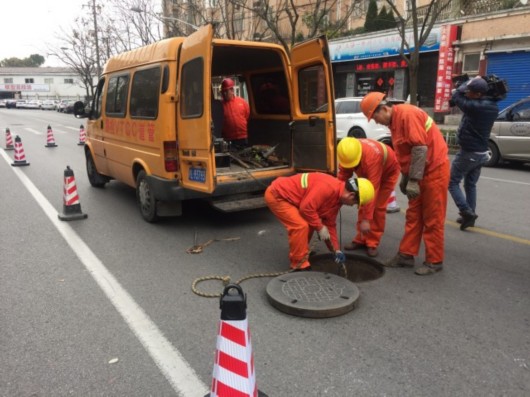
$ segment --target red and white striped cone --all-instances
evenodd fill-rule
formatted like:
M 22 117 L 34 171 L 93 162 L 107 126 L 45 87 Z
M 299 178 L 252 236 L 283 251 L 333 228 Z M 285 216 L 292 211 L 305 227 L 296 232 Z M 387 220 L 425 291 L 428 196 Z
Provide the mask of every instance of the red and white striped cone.
M 268 397 L 257 389 L 251 340 L 246 313 L 246 297 L 238 284 L 229 284 L 224 290 L 220 301 L 221 315 L 217 339 L 216 353 L 212 381 L 211 392 L 203 397 Z M 238 294 L 233 294 L 234 289 Z
M 68 165 L 64 172 L 64 197 L 63 214 L 58 216 L 60 220 L 67 221 L 74 220 L 83 219 L 87 218 L 87 214 L 82 213 L 74 175 L 73 170 L 72 171 Z
M 15 138 L 15 143 L 14 162 L 10 165 L 15 166 L 27 166 L 31 164 L 25 160 L 25 153 L 22 145 L 22 141 L 18 134 Z
M 56 143 L 55 142 L 52 129 L 50 125 L 48 125 L 47 130 L 47 145 L 46 143 L 45 147 L 57 147 Z
M 81 145 L 85 145 L 86 139 L 86 135 L 85 130 L 83 125 L 80 125 L 79 138 L 79 140 L 78 145 L 83 146 Z
M 399 206 L 396 199 L 396 195 L 395 190 L 393 190 L 389 199 L 387 203 L 387 207 L 386 212 L 389 213 L 395 213 L 400 211 L 400 207 Z
M 9 128 L 6 128 L 5 134 L 6 134 L 5 138 L 6 140 L 6 144 L 4 150 L 14 150 L 14 148 L 12 136 Z

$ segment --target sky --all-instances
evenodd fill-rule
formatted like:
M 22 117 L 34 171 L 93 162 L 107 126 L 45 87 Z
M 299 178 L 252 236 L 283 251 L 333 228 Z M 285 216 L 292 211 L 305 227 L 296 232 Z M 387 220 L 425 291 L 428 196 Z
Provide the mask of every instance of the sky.
M 61 41 L 57 38 L 61 32 L 61 28 L 67 31 L 73 24 L 76 17 L 90 13 L 90 8 L 82 7 L 88 0 L 2 0 L 0 4 L 0 13 L 1 17 L 0 24 L 0 60 L 7 58 L 15 57 L 23 59 L 28 57 L 32 54 L 39 54 L 46 58 L 46 63 L 42 66 L 61 66 L 60 60 L 47 56 L 48 47 L 61 47 Z

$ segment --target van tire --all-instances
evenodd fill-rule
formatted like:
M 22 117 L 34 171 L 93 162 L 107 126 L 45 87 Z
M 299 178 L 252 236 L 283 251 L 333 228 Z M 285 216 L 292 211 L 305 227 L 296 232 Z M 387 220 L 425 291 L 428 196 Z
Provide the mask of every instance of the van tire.
M 483 165 L 486 167 L 493 167 L 497 165 L 500 162 L 501 158 L 499 150 L 495 144 L 491 141 L 489 141 L 488 144 L 488 151 L 490 154 L 490 159 Z
M 148 181 L 146 172 L 142 169 L 138 174 L 136 180 L 136 192 L 137 200 L 142 217 L 148 222 L 152 223 L 158 221 L 158 215 L 156 209 L 157 203 L 152 190 L 150 186 Z
M 354 137 L 359 139 L 366 138 L 366 134 L 364 130 L 360 127 L 356 126 L 352 128 L 351 128 L 348 133 L 348 137 Z
M 86 150 L 85 153 L 86 161 L 86 165 L 87 175 L 91 186 L 98 188 L 102 188 L 110 180 L 103 175 L 99 174 L 97 170 L 90 150 Z

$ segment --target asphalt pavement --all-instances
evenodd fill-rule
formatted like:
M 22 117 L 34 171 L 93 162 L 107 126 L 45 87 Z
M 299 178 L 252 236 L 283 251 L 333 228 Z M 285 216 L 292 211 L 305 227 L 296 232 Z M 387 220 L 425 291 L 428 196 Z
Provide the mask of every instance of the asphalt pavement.
M 211 381 L 219 314 L 219 300 L 200 297 L 191 292 L 191 281 L 206 275 L 230 275 L 234 280 L 250 273 L 282 271 L 287 267 L 287 237 L 284 229 L 267 209 L 224 215 L 199 204 L 185 204 L 183 216 L 151 225 L 140 219 L 133 190 L 114 181 L 104 189 L 91 189 L 84 173 L 83 147 L 77 147 L 79 121 L 72 116 L 1 109 L 0 128 L 8 126 L 22 135 L 30 166 L 15 170 L 10 164 L 13 153 L 0 153 L 1 218 L 0 235 L 0 396 L 203 396 Z M 265 291 L 269 278 L 256 278 L 241 283 L 248 298 L 248 315 L 258 388 L 269 396 L 522 396 L 530 396 L 530 166 L 506 166 L 484 169 L 480 180 L 476 227 L 463 232 L 456 225 L 457 210 L 449 197 L 445 239 L 445 266 L 443 272 L 427 277 L 416 276 L 411 269 L 388 269 L 380 279 L 357 283 L 361 294 L 356 309 L 342 316 L 325 319 L 309 319 L 282 314 L 269 304 Z M 75 170 L 82 208 L 89 218 L 62 226 L 55 221 L 62 209 L 63 171 L 67 164 Z M 395 254 L 403 232 L 406 198 L 398 192 L 399 213 L 389 214 L 378 260 L 385 261 Z M 343 208 L 339 221 L 342 243 L 351 239 L 356 216 L 354 208 Z M 194 243 L 196 234 L 198 242 L 239 236 L 238 240 L 212 242 L 200 255 L 185 254 Z M 58 148 L 44 148 L 47 122 L 53 122 Z M 205 282 L 200 289 L 219 291 L 220 283 Z M 326 247 L 315 240 L 315 250 L 324 255 Z M 423 251 L 416 260 L 423 261 Z

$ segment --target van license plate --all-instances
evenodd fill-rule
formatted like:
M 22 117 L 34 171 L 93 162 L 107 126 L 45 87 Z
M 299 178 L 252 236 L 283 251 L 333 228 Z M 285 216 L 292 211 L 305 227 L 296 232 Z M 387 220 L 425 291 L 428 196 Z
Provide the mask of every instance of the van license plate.
M 189 180 L 191 181 L 200 182 L 204 183 L 206 179 L 206 169 L 204 168 L 195 168 L 191 167 L 189 170 Z

